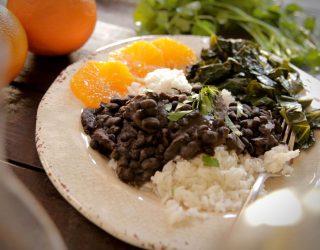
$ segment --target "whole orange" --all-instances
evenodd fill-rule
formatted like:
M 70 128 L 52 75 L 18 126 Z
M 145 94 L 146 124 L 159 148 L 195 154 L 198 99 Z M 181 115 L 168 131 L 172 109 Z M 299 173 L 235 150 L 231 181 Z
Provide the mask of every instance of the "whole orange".
M 37 54 L 44 55 L 62 55 L 67 54 L 78 49 L 87 41 L 94 29 L 96 21 L 96 4 L 94 0 L 8 0 L 7 5 L 10 10 L 18 17 L 25 29 L 27 34 L 29 45 L 29 50 Z
M 0 68 L 0 86 L 6 84 L 10 83 L 18 74 L 21 70 L 24 64 L 26 57 L 28 48 L 27 39 L 25 32 L 22 26 L 19 21 L 9 10 L 4 7 L 0 5 L 0 61 L 1 59 Z

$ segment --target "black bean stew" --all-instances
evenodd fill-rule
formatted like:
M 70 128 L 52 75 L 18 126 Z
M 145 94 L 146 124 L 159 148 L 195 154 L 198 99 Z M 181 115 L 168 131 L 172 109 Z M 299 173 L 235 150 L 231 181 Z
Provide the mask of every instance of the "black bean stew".
M 254 156 L 262 155 L 266 151 L 279 144 L 279 139 L 281 135 L 281 127 L 279 121 L 279 115 L 275 114 L 263 107 L 251 107 L 243 103 L 243 112 L 237 116 L 237 103 L 231 103 L 229 107 L 225 107 L 220 103 L 221 108 L 219 117 L 203 116 L 195 109 L 176 122 L 168 121 L 166 107 L 170 102 L 173 110 L 186 99 L 188 94 L 170 95 L 150 92 L 143 95 L 131 96 L 123 98 L 113 98 L 108 104 L 102 103 L 98 109 L 87 108 L 82 111 L 81 120 L 84 130 L 91 138 L 90 144 L 92 148 L 115 160 L 118 166 L 116 170 L 117 174 L 121 180 L 135 186 L 140 186 L 146 182 L 169 161 L 179 155 L 185 159 L 190 159 L 202 152 L 213 156 L 215 147 L 223 144 L 239 153 L 247 152 Z M 227 114 L 236 127 L 243 135 L 237 136 L 226 126 L 224 117 Z M 177 110 L 192 110 L 191 104 L 183 104 Z

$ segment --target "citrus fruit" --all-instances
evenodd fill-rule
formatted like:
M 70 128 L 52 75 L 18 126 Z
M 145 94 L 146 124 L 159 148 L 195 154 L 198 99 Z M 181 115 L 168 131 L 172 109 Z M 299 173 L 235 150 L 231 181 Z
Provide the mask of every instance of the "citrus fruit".
M 128 68 L 129 68 L 131 73 L 137 77 L 143 78 L 146 74 L 158 68 L 164 67 L 165 63 L 164 64 L 164 59 L 161 51 L 156 47 L 150 43 L 146 41 L 141 40 L 133 43 L 127 46 L 112 53 L 110 53 L 109 58 L 111 60 L 119 60 L 127 64 Z
M 81 100 L 87 107 L 98 107 L 101 102 L 108 102 L 110 98 L 116 95 L 123 96 L 127 94 L 127 87 L 132 83 L 134 79 L 127 66 L 121 62 L 117 61 L 103 62 L 92 61 L 87 63 L 75 74 L 71 80 L 71 89 L 75 96 Z
M 151 44 L 155 46 L 159 49 L 160 49 L 163 55 L 165 63 L 165 67 L 167 67 L 173 69 L 185 69 L 186 66 L 196 61 L 196 55 L 194 51 L 192 49 L 185 45 L 173 39 L 167 38 L 160 38 L 151 42 Z
M 10 10 L 19 18 L 26 31 L 29 44 L 29 50 L 37 54 L 46 55 L 60 55 L 67 54 L 81 47 L 87 40 L 93 31 L 96 21 L 96 5 L 94 0 L 38 0 L 8 0 L 7 5 Z
M 24 30 L 18 19 L 7 9 L 0 5 L 0 39 L 1 49 L 0 53 L 1 63 L 0 68 L 1 79 L 0 86 L 11 82 L 18 74 L 22 68 L 24 64 L 26 58 L 28 47 L 26 35 Z

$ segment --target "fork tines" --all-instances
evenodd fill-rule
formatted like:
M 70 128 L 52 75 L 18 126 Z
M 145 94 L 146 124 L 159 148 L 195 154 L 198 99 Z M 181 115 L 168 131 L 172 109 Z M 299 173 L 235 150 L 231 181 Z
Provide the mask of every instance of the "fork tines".
M 289 148 L 289 150 L 293 150 L 295 141 L 295 135 L 290 126 L 286 123 L 285 119 L 284 118 L 281 126 L 282 130 L 281 141 L 281 143 L 287 144 Z

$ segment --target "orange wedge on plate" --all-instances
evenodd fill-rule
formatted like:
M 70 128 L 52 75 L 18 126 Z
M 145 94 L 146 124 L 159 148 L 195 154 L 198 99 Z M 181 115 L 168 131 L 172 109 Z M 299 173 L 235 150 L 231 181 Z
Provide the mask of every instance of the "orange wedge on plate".
M 167 38 L 160 38 L 150 42 L 159 49 L 160 49 L 163 55 L 165 63 L 165 67 L 173 69 L 184 69 L 189 65 L 195 62 L 196 60 L 196 55 L 194 51 L 190 48 L 182 43 L 179 42 L 173 39 Z
M 133 76 L 126 65 L 118 61 L 102 62 L 96 62 L 92 61 L 87 63 L 76 73 L 71 80 L 71 89 L 75 96 L 81 100 L 87 107 L 98 107 L 100 104 L 100 102 L 108 102 L 110 98 L 116 95 L 123 96 L 127 94 L 127 88 L 134 80 Z

